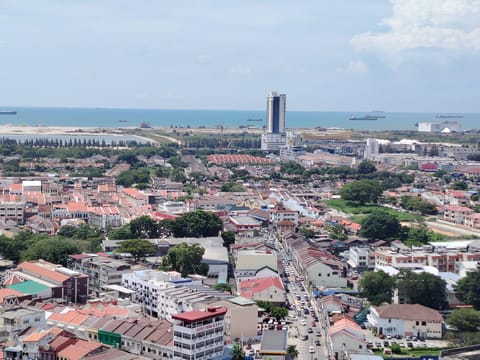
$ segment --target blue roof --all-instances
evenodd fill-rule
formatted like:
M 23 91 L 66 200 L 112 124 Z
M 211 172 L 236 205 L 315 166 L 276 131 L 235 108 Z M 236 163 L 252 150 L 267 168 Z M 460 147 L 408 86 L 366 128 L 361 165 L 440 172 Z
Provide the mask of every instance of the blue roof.
M 335 289 L 331 289 L 322 292 L 321 295 L 324 296 L 332 295 L 341 293 L 348 294 L 356 294 L 360 293 L 356 290 L 351 290 Z

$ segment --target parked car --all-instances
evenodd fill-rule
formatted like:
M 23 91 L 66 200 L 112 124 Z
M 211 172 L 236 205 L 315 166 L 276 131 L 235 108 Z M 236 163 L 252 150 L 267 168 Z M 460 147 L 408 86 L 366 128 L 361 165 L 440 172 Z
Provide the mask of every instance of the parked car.
M 321 346 L 321 344 L 320 340 L 317 339 L 315 342 L 316 347 L 317 346 Z
M 309 353 L 315 353 L 315 350 L 314 346 L 310 346 L 309 349 Z
M 313 333 L 313 330 L 310 326 L 307 330 L 308 333 Z
M 306 334 L 302 336 L 301 339 L 301 340 L 305 341 L 309 339 L 307 338 L 309 338 L 307 334 Z
M 379 338 L 381 339 L 385 339 L 385 335 L 383 334 L 379 334 Z
M 320 331 L 316 331 L 316 333 L 315 333 L 317 337 L 321 337 L 321 332 Z

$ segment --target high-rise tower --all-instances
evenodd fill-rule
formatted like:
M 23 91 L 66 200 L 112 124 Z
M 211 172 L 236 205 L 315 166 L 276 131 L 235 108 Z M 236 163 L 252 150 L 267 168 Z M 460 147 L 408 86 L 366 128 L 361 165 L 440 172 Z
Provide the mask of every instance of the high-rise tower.
M 280 149 L 280 147 L 286 144 L 285 122 L 286 104 L 286 95 L 272 91 L 267 97 L 267 107 L 266 111 L 267 123 L 267 127 L 266 131 L 262 136 L 261 149 L 268 151 L 275 151 Z
M 285 133 L 285 122 L 286 100 L 286 95 L 277 93 L 272 91 L 267 98 L 267 131 L 270 133 Z

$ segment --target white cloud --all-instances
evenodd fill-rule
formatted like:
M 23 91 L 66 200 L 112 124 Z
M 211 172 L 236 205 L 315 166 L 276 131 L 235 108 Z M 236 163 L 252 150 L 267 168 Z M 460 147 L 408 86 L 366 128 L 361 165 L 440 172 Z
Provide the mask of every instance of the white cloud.
M 237 76 L 241 76 L 241 77 L 250 75 L 252 73 L 252 69 L 250 66 L 242 64 L 238 64 L 233 66 L 228 70 L 229 73 Z
M 367 64 L 364 62 L 360 60 L 361 61 L 351 61 L 346 67 L 337 69 L 337 72 L 342 73 L 356 75 L 362 75 L 368 73 L 369 69 Z
M 369 32 L 356 35 L 351 39 L 351 43 L 357 50 L 374 52 L 388 56 L 397 56 L 406 51 L 418 49 L 445 49 L 455 51 L 469 51 L 480 52 L 480 0 L 390 0 L 392 7 L 392 16 L 382 20 L 381 25 L 388 27 L 388 31 L 375 33 Z

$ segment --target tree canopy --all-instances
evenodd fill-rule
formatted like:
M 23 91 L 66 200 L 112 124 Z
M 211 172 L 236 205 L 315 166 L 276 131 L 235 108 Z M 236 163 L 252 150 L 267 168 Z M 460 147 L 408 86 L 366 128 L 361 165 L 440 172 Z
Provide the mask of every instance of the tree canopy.
M 228 249 L 229 249 L 231 245 L 235 243 L 235 233 L 232 231 L 226 231 L 222 233 L 223 245 Z
M 345 185 L 341 188 L 339 192 L 343 200 L 358 202 L 360 205 L 364 205 L 366 203 L 376 203 L 383 191 L 381 186 L 377 181 L 365 179 L 362 179 Z
M 446 283 L 444 280 L 437 276 L 427 272 L 417 273 L 410 271 L 402 271 L 397 277 L 397 287 L 399 292 L 405 296 L 408 303 L 419 304 L 436 309 L 442 309 L 446 304 Z
M 121 242 L 119 247 L 117 250 L 118 253 L 130 253 L 134 257 L 134 261 L 137 262 L 141 259 L 149 255 L 153 255 L 156 250 L 154 245 L 148 241 L 143 239 L 132 239 L 126 240 Z
M 400 234 L 401 226 L 399 221 L 396 215 L 390 213 L 386 210 L 382 209 L 376 209 L 366 216 L 361 222 L 362 229 L 360 231 L 360 235 L 370 239 L 391 239 L 396 237 Z
M 372 304 L 377 306 L 385 302 L 390 303 L 392 298 L 393 292 L 395 285 L 395 278 L 382 271 L 375 272 L 365 272 L 359 281 L 359 286 L 362 292 L 362 295 L 368 299 Z
M 67 265 L 67 255 L 80 253 L 81 249 L 75 241 L 58 238 L 45 238 L 35 242 L 22 253 L 22 260 L 32 260 L 43 259 L 47 261 L 65 266 Z
M 197 244 L 188 245 L 187 243 L 181 243 L 168 250 L 167 254 L 163 259 L 163 266 L 171 270 L 177 271 L 181 273 L 182 277 L 185 277 L 190 274 L 208 275 L 208 265 L 201 263 L 205 250 L 204 248 Z
M 133 220 L 129 223 L 130 231 L 133 237 L 136 238 L 149 239 L 158 237 L 159 231 L 158 223 L 149 216 L 141 216 Z
M 472 305 L 475 309 L 480 310 L 480 271 L 472 271 L 467 273 L 467 275 L 458 281 L 456 288 L 458 298 L 467 304 Z
M 245 189 L 241 184 L 233 182 L 228 182 L 223 184 L 222 185 L 220 191 L 225 192 L 244 192 L 245 190 Z
M 466 309 L 456 309 L 447 317 L 446 322 L 449 325 L 453 327 L 458 331 L 463 332 L 476 332 L 480 330 L 480 311 L 473 309 L 464 308 Z
M 201 237 L 218 236 L 220 231 L 223 227 L 223 221 L 214 213 L 201 210 L 197 210 L 193 212 L 187 212 L 175 220 L 174 225 L 173 232 L 176 237 Z
M 424 200 L 418 197 L 406 196 L 402 196 L 400 205 L 404 208 L 411 211 L 417 211 L 424 215 L 432 215 L 437 214 L 437 210 L 435 205 Z
M 370 174 L 376 172 L 377 170 L 374 164 L 371 162 L 367 160 L 363 160 L 358 166 L 357 171 L 360 174 Z
M 244 360 L 245 358 L 245 352 L 243 349 L 243 348 L 240 343 L 236 342 L 232 345 L 231 356 L 231 360 Z

